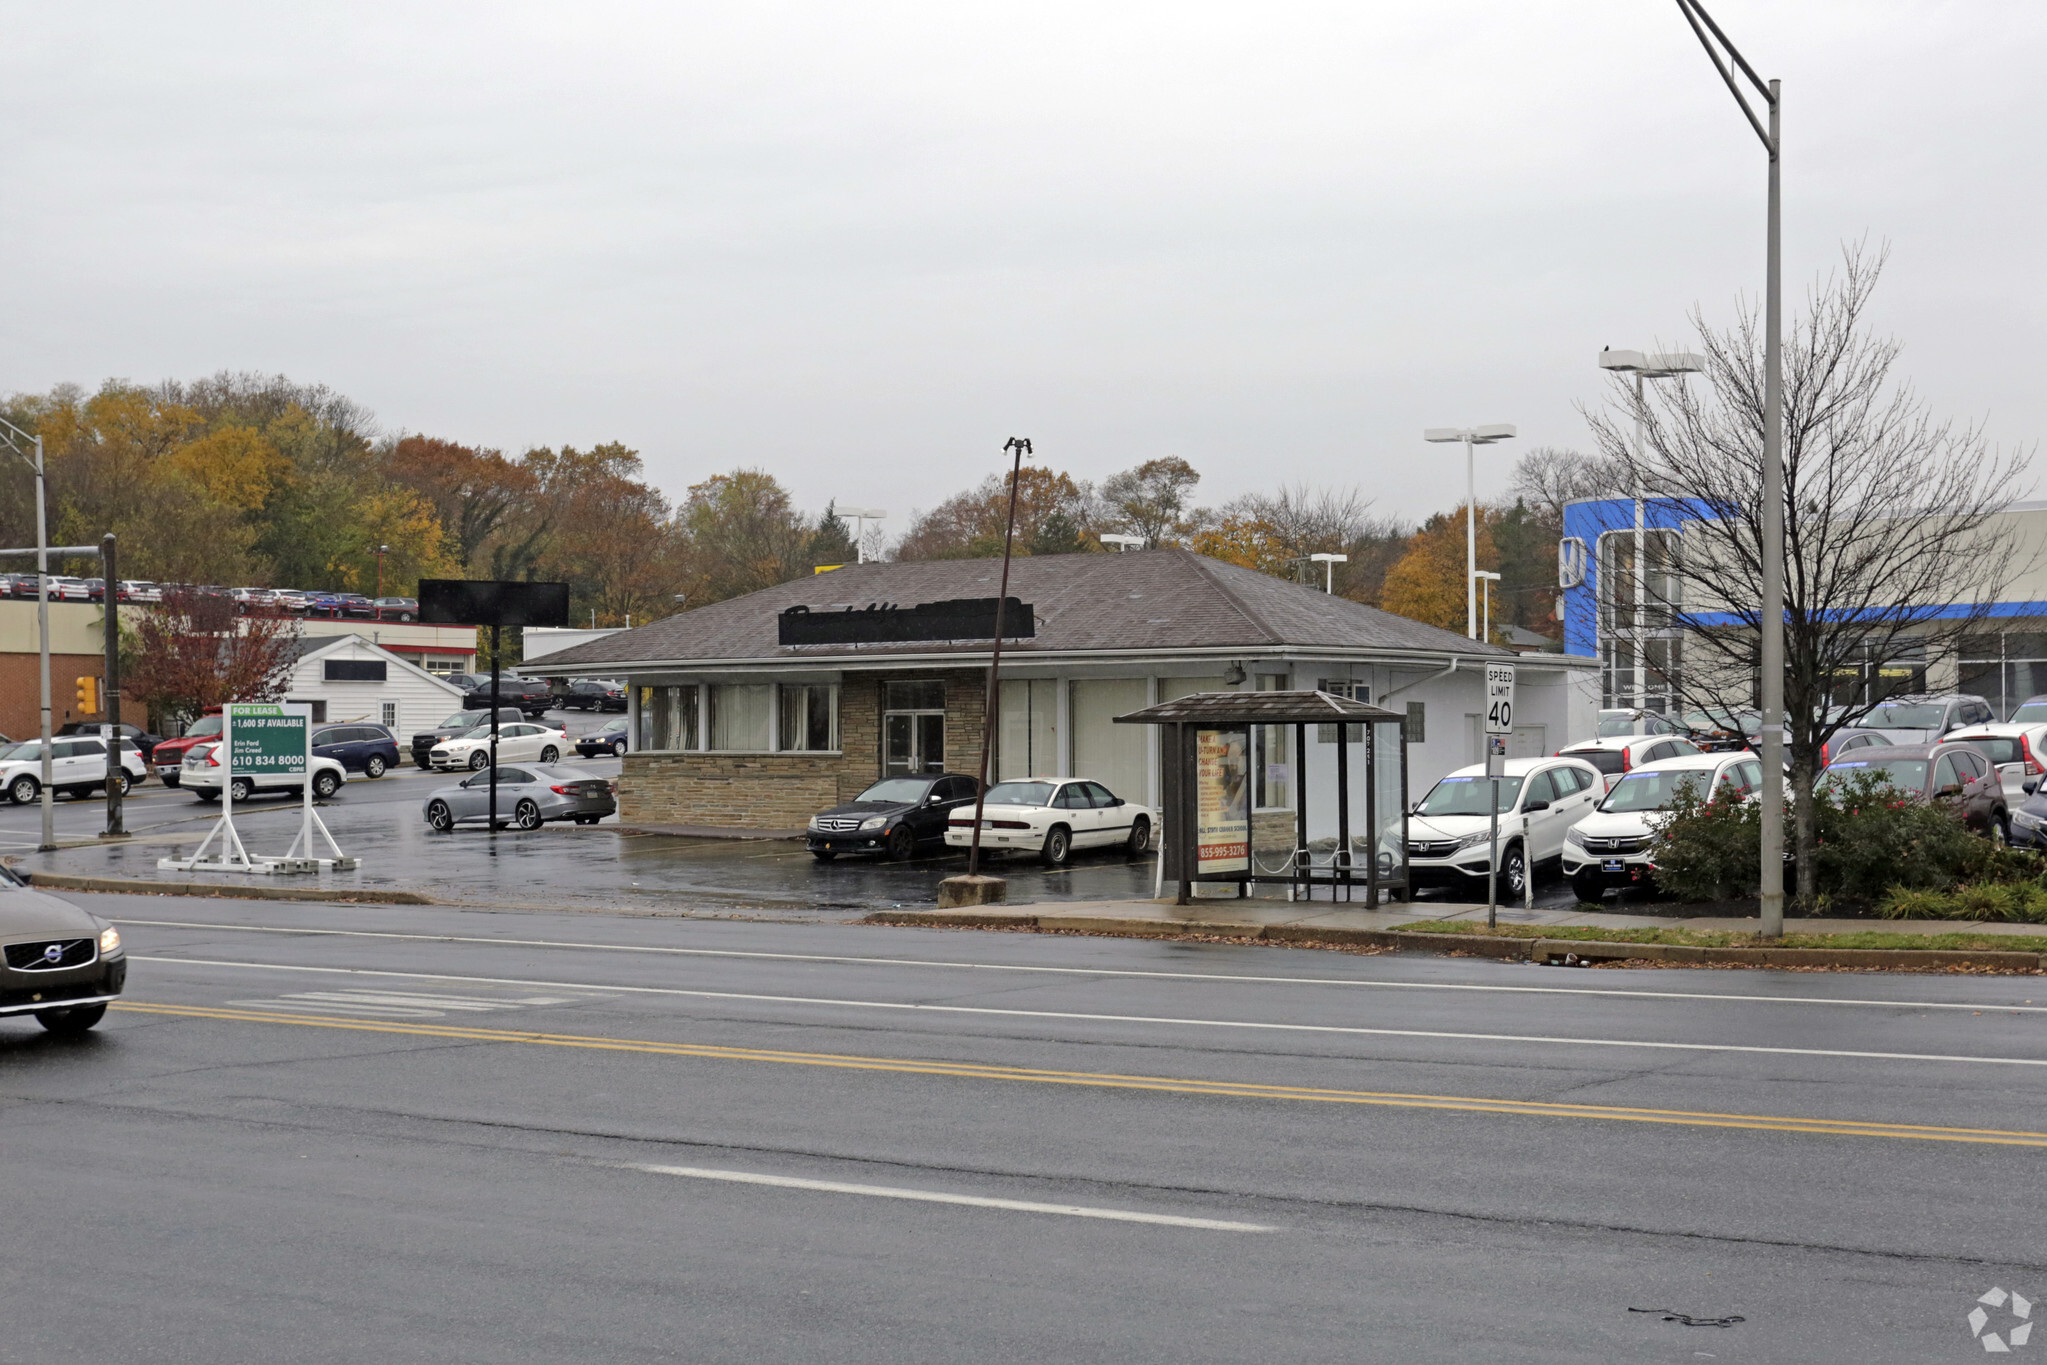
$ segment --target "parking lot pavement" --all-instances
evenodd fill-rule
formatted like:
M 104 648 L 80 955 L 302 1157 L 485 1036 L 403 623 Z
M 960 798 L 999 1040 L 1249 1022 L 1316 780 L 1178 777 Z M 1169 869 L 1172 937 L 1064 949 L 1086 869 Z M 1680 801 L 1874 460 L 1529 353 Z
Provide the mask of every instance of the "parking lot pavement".
M 315 807 L 342 850 L 363 863 L 356 871 L 274 879 L 279 886 L 418 890 L 443 901 L 577 906 L 661 912 L 749 913 L 849 919 L 877 909 L 934 905 L 938 880 L 964 870 L 964 855 L 937 851 L 897 864 L 850 857 L 819 864 L 795 841 L 691 838 L 622 832 L 613 821 L 591 827 L 557 825 L 531 832 L 470 828 L 437 835 L 424 824 L 422 809 L 431 793 L 465 775 L 420 771 L 407 762 L 375 782 L 355 774 L 336 797 Z M 272 882 L 272 878 L 190 877 L 157 869 L 158 858 L 191 854 L 220 815 L 220 806 L 153 782 L 136 789 L 126 804 L 127 842 L 100 844 L 93 838 L 105 822 L 101 799 L 56 803 L 58 838 L 82 845 L 39 854 L 37 808 L 0 806 L 0 848 L 24 869 L 151 879 Z M 991 870 L 1010 878 L 1013 901 L 1103 900 L 1150 894 L 1154 864 L 1116 852 L 1078 854 L 1070 867 L 1054 871 L 1027 860 L 996 857 Z M 284 854 L 298 829 L 300 802 L 294 797 L 266 796 L 236 807 L 236 829 L 253 855 Z M 546 718 L 574 736 L 603 725 L 608 715 L 555 712 Z M 570 757 L 563 762 L 597 776 L 616 777 L 619 760 Z

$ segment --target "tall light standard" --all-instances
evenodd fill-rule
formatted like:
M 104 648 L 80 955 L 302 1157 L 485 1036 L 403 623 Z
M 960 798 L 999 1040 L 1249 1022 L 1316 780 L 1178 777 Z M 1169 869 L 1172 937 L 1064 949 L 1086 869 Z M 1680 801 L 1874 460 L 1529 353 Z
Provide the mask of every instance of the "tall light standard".
M 1633 374 L 1635 384 L 1634 460 L 1640 470 L 1646 452 L 1643 413 L 1646 380 L 1677 377 L 1704 369 L 1704 356 L 1688 352 L 1646 354 L 1638 351 L 1617 351 L 1609 348 L 1600 352 L 1599 366 L 1612 372 Z M 1633 708 L 1644 710 L 1648 679 L 1642 632 L 1648 609 L 1645 498 L 1639 485 L 1632 490 L 1634 530 L 1633 573 Z
M 888 515 L 884 509 L 834 507 L 834 513 L 841 517 L 851 517 L 856 519 L 856 562 L 865 563 L 865 524 L 867 520 L 882 520 Z
M 1433 443 L 1463 442 L 1467 447 L 1467 637 L 1475 640 L 1479 638 L 1478 607 L 1475 549 L 1475 475 L 1473 447 L 1516 437 L 1518 429 L 1512 424 L 1492 424 L 1471 428 L 1429 428 L 1424 431 L 1424 440 Z
M 1499 572 L 1476 570 L 1474 576 L 1483 583 L 1483 602 L 1482 611 L 1483 631 L 1482 638 L 1490 644 L 1490 584 L 1501 580 L 1502 576 Z
M 1313 553 L 1307 557 L 1312 562 L 1322 563 L 1325 567 L 1325 593 L 1333 596 L 1333 564 L 1349 562 L 1347 554 L 1325 553 Z
M 1781 81 L 1763 81 L 1696 0 L 1677 0 L 1678 6 L 1765 148 L 1768 160 L 1767 211 L 1764 430 L 1759 663 L 1763 784 L 1760 813 L 1760 928 L 1764 937 L 1780 937 L 1783 931 L 1783 840 L 1784 516 L 1782 482 L 1783 409 L 1781 347 Z M 1767 103 L 1767 129 L 1757 117 L 1735 76 L 1736 67 Z
M 54 817 L 51 671 L 48 602 L 48 558 L 44 451 L 42 438 L 0 418 L 0 436 L 30 463 L 36 478 L 37 564 L 37 597 L 38 607 L 41 765 L 41 839 L 38 851 L 54 850 Z M 109 765 L 119 764 L 119 751 L 109 751 Z M 109 611 L 113 610 L 111 599 L 115 585 L 108 583 Z M 24 454 L 23 442 L 34 454 Z
M 389 546 L 380 544 L 374 551 L 377 561 L 378 570 L 376 595 L 379 600 L 383 597 L 384 573 L 384 560 L 386 555 L 391 552 Z
M 1119 553 L 1143 548 L 1145 542 L 1144 537 L 1120 533 L 1101 533 L 1098 538 L 1102 544 L 1117 547 Z

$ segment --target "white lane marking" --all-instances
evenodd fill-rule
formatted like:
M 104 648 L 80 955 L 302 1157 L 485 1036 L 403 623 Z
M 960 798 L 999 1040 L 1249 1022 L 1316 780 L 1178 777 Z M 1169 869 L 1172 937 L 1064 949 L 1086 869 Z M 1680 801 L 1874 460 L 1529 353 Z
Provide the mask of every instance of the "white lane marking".
M 232 1005 L 303 1011 L 333 1009 L 356 1014 L 384 1015 L 396 1018 L 442 1018 L 449 1012 L 487 1012 L 572 1003 L 573 997 L 488 998 L 440 996 L 364 988 L 340 992 L 305 992 L 288 994 L 275 999 L 229 1001 Z
M 862 965 L 916 967 L 1058 975 L 1292 985 L 1318 985 L 1407 990 L 1530 994 L 1911 1009 L 2047 1013 L 2047 1006 L 1968 1002 L 1940 1002 L 1852 997 L 1804 997 L 1583 987 L 1547 987 L 1303 977 L 1008 964 L 633 945 L 312 928 L 146 920 L 110 916 L 117 924 L 311 936 L 326 936 L 630 953 Z
M 678 1177 L 823 1192 L 876 1197 L 1207 1230 L 1264 1233 L 1280 1231 L 1274 1227 L 1242 1222 L 1147 1213 L 1089 1206 L 1070 1205 L 966 1195 L 914 1189 L 788 1177 L 720 1169 L 629 1163 L 609 1163 L 617 1168 Z
M 784 1004 L 1020 1018 L 1243 1029 L 1364 1036 L 1813 1057 L 1938 1062 L 2047 1067 L 2047 1059 L 1823 1049 L 1404 1029 L 1127 1015 L 775 995 L 657 987 L 562 982 L 150 956 L 130 955 L 132 961 L 167 964 L 520 986 Z

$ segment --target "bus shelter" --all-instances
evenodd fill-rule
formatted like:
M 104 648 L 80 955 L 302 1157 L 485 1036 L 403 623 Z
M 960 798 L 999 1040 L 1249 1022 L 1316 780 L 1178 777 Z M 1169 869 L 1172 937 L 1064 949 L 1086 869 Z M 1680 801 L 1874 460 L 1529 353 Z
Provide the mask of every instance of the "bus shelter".
M 1327 887 L 1331 900 L 1350 901 L 1361 888 L 1368 906 L 1407 897 L 1405 719 L 1399 713 L 1319 691 L 1195 693 L 1114 718 L 1118 723 L 1159 725 L 1162 820 L 1161 879 L 1179 883 L 1179 903 L 1187 905 L 1195 882 L 1233 882 L 1245 896 L 1253 883 L 1284 883 L 1291 899 L 1314 899 L 1317 887 Z M 1289 756 L 1283 775 L 1289 806 L 1266 807 L 1259 784 L 1272 784 L 1277 753 Z M 1290 733 L 1291 746 L 1275 742 Z

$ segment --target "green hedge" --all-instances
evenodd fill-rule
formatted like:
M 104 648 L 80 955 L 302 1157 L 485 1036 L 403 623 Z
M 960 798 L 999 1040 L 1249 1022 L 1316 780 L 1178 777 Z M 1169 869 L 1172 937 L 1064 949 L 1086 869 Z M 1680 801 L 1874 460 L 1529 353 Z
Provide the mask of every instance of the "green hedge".
M 1847 900 L 1885 907 L 1905 893 L 1948 892 L 1971 881 L 2002 886 L 2031 882 L 2047 897 L 2047 886 L 2040 885 L 2041 860 L 2033 854 L 1999 848 L 1967 829 L 1952 808 L 1902 794 L 1879 775 L 1861 774 L 1845 783 L 1816 792 L 1816 892 L 1822 898 Z M 1723 900 L 1757 893 L 1760 859 L 1760 811 L 1757 804 L 1728 794 L 1705 800 L 1685 785 L 1659 835 L 1655 880 L 1661 890 L 1681 900 Z M 1787 818 L 1787 852 L 1794 840 Z

